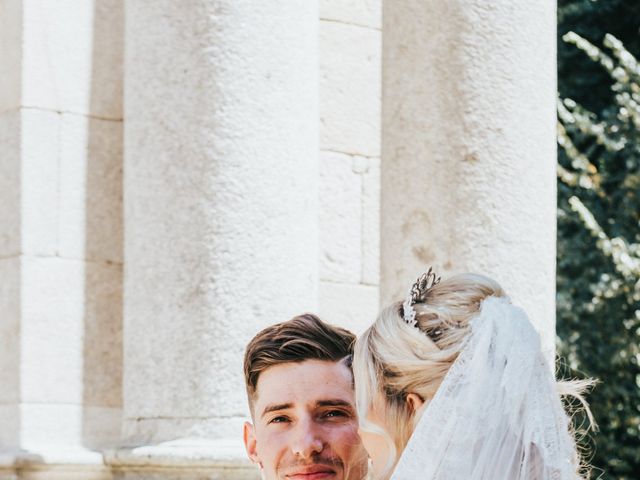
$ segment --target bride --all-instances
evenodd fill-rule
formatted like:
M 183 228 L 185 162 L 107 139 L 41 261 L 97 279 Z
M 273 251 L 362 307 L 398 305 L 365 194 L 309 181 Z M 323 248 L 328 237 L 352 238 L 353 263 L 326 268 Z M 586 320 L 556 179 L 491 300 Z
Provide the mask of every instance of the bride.
M 590 382 L 557 382 L 541 351 L 539 337 L 524 312 L 512 304 L 499 285 L 487 277 L 469 274 L 456 276 L 440 282 L 431 269 L 414 284 L 407 301 L 395 303 L 383 310 L 374 324 L 357 340 L 353 363 L 361 436 L 371 459 L 373 479 L 418 480 L 555 480 L 580 479 L 580 460 L 560 395 L 572 395 L 584 403 L 580 393 Z

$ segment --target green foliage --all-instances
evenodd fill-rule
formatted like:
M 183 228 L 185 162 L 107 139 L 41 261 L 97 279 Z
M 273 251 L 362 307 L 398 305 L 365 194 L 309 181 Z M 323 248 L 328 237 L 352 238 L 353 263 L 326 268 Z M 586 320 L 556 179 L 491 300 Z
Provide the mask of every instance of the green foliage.
M 558 103 L 558 140 L 560 147 L 558 169 L 558 295 L 557 300 L 559 351 L 568 361 L 568 367 L 575 374 L 599 379 L 601 383 L 588 397 L 600 429 L 591 445 L 595 477 L 624 480 L 640 479 L 640 152 L 640 64 L 615 36 L 605 35 L 603 43 L 610 55 L 576 33 L 563 34 L 563 40 L 580 52 L 607 75 L 610 90 L 608 103 L 591 102 L 600 110 L 596 115 L 568 97 Z
M 608 33 L 623 41 L 627 49 L 632 52 L 640 53 L 640 0 L 558 0 L 558 65 L 559 91 L 561 96 L 572 98 L 589 110 L 599 114 L 604 110 L 612 107 L 610 88 L 610 78 L 606 71 L 592 61 L 579 50 L 564 42 L 561 38 L 571 30 L 595 44 L 601 45 L 604 35 Z

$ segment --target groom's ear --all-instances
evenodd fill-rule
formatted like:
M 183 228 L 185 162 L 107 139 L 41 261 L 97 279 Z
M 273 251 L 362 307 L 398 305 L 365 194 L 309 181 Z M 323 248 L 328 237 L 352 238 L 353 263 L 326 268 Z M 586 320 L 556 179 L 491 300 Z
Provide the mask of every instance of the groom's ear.
M 257 442 L 255 434 L 254 427 L 250 422 L 245 422 L 243 426 L 243 438 L 248 457 L 255 463 L 259 463 L 259 459 L 257 453 Z

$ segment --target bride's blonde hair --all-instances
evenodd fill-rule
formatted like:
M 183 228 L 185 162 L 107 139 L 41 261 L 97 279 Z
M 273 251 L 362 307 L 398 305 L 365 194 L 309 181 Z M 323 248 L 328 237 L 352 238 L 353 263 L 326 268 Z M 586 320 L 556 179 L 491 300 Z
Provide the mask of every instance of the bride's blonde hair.
M 479 314 L 481 301 L 490 296 L 504 297 L 505 293 L 499 284 L 486 276 L 474 274 L 462 274 L 443 280 L 428 289 L 425 299 L 413 305 L 417 326 L 412 326 L 405 322 L 402 302 L 396 302 L 383 309 L 374 323 L 358 339 L 355 346 L 353 364 L 356 392 L 356 402 L 362 430 L 383 435 L 391 452 L 386 467 L 386 474 L 391 473 L 399 453 L 404 449 L 419 419 L 415 411 L 407 401 L 407 395 L 411 393 L 418 394 L 426 403 L 432 399 L 450 368 L 458 356 L 470 331 L 470 321 Z M 557 382 L 559 394 L 576 396 L 584 404 L 581 392 L 589 382 Z M 371 408 L 380 413 L 385 420 L 387 431 L 367 420 L 366 415 Z

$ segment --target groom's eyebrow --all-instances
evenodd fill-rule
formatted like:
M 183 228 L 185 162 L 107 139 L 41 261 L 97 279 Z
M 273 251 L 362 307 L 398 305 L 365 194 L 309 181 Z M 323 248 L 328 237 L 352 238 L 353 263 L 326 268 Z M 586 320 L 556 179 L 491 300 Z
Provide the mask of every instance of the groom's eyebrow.
M 350 402 L 340 399 L 330 399 L 326 400 L 320 400 L 315 404 L 319 407 L 328 407 L 326 406 L 332 407 L 330 406 L 337 407 L 344 407 L 353 408 L 353 406 Z
M 316 403 L 316 407 L 342 407 L 347 408 L 352 410 L 354 406 L 350 402 L 340 399 L 329 399 L 325 400 L 320 400 Z M 283 403 L 277 404 L 267 405 L 262 412 L 261 417 L 263 417 L 269 413 L 289 409 L 293 407 L 293 403 Z
M 329 407 L 330 408 L 338 408 L 342 409 L 350 415 L 355 415 L 355 408 L 352 402 L 347 401 L 342 399 L 330 399 L 328 400 L 321 400 L 316 403 L 316 407 L 321 409 Z
M 263 417 L 267 414 L 276 411 L 285 410 L 293 407 L 291 403 L 280 403 L 282 404 L 277 404 L 267 405 L 264 409 L 262 413 L 261 417 Z

